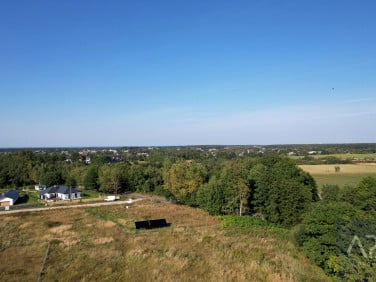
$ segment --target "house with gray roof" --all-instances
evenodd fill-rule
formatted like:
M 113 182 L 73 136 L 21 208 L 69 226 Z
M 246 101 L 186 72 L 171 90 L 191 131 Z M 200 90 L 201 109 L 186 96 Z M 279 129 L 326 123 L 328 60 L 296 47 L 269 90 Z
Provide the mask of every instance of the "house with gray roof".
M 68 200 L 73 199 L 77 199 L 81 198 L 81 194 L 79 190 L 63 185 L 55 185 L 50 187 L 49 187 L 39 192 L 40 199 L 49 200 L 49 199 Z
M 10 206 L 15 204 L 19 197 L 19 191 L 15 190 L 9 190 L 1 196 L 0 197 L 0 206 Z

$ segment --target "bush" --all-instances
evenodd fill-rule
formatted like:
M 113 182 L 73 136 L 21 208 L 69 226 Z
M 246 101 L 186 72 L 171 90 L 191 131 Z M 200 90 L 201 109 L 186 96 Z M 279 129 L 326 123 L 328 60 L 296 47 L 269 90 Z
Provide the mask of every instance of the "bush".
M 254 217 L 250 216 L 239 216 L 225 215 L 223 216 L 218 216 L 218 217 L 222 222 L 221 224 L 223 228 L 234 227 L 241 227 L 243 228 L 255 226 L 266 226 L 267 224 L 265 221 L 259 218 Z

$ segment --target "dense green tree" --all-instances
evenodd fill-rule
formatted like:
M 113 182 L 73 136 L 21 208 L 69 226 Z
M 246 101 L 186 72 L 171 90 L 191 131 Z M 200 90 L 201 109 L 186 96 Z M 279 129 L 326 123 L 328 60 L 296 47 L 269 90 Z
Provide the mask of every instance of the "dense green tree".
M 350 185 L 346 185 L 342 190 L 340 194 L 340 199 L 351 204 L 361 210 L 369 213 L 376 217 L 376 178 L 372 177 L 364 177 L 359 183 L 354 186 Z
M 198 205 L 212 215 L 220 215 L 225 213 L 224 209 L 225 203 L 225 190 L 222 184 L 218 181 L 216 177 L 212 177 L 208 183 L 201 186 L 198 190 L 196 196 L 196 200 Z
M 362 210 L 367 212 L 371 212 L 375 214 L 376 210 L 376 178 L 372 177 L 365 177 L 355 186 L 354 190 L 353 199 L 352 203 L 357 207 Z
M 69 187 L 77 187 L 77 182 L 75 178 L 71 175 L 70 175 L 66 177 L 65 180 L 65 184 Z
M 323 202 L 332 202 L 339 201 L 340 199 L 340 189 L 338 185 L 325 184 L 327 185 L 323 185 L 321 192 L 321 197 Z
M 329 258 L 328 265 L 330 269 L 330 274 L 334 275 L 338 280 L 336 281 L 357 281 L 361 282 L 366 281 L 374 281 L 376 276 L 375 259 L 366 259 L 363 257 L 358 255 L 354 255 L 340 255 L 334 256 L 334 255 Z
M 296 235 L 298 245 L 299 245 L 305 254 L 328 273 L 333 272 L 329 264 L 329 260 L 332 256 L 336 256 L 338 253 L 337 232 L 337 224 L 342 224 L 344 220 L 350 220 L 354 218 L 362 218 L 362 216 L 357 209 L 348 203 L 340 202 L 331 202 L 326 204 L 322 203 L 314 205 L 310 211 L 305 214 L 303 222 L 299 230 Z
M 112 159 L 111 156 L 100 154 L 94 154 L 90 155 L 91 164 L 100 165 L 107 164 L 111 163 Z
M 135 191 L 143 192 L 145 193 L 152 192 L 158 187 L 164 186 L 163 185 L 162 171 L 160 168 L 153 166 L 149 164 L 132 164 L 127 172 L 130 190 Z
M 98 173 L 98 169 L 95 165 L 91 166 L 87 169 L 85 176 L 83 180 L 83 184 L 85 187 L 86 188 L 92 189 L 96 189 L 99 187 L 98 182 L 98 177 L 99 179 Z
M 341 281 L 370 281 L 375 277 L 376 273 L 374 266 L 376 265 L 376 258 L 374 253 L 375 243 L 374 232 L 376 229 L 376 224 L 375 217 L 376 213 L 375 198 L 375 188 L 376 180 L 371 177 L 366 177 L 354 186 L 345 186 L 342 190 L 334 185 L 327 185 L 323 187 L 322 196 L 322 201 L 312 206 L 310 210 L 305 213 L 303 223 L 300 225 L 295 234 L 297 244 L 310 259 L 326 271 L 325 272 L 336 277 Z
M 75 180 L 77 187 L 80 187 L 85 188 L 84 181 L 84 177 L 86 176 L 87 170 L 88 169 L 86 165 L 81 164 L 79 165 L 70 166 L 69 169 L 68 174 Z
M 126 190 L 128 186 L 127 179 L 126 175 L 127 165 L 119 164 L 114 165 L 104 165 L 100 167 L 98 175 L 98 181 L 100 186 L 100 190 L 104 192 L 117 194 Z
M 237 213 L 241 214 L 247 211 L 248 205 L 248 200 L 250 195 L 249 178 L 249 171 L 243 163 L 239 161 L 228 161 L 224 167 L 220 176 L 220 185 L 222 185 L 224 193 L 224 202 L 223 211 L 228 214 L 233 214 Z
M 8 155 L 1 155 L 0 162 L 0 182 L 1 188 L 6 187 L 8 186 L 10 182 L 9 167 L 8 168 L 10 159 Z
M 204 184 L 207 180 L 207 173 L 206 169 L 202 164 L 192 161 L 180 160 L 171 166 L 171 167 L 164 176 L 164 188 L 169 191 L 179 200 L 185 199 L 190 196 L 197 191 L 200 186 Z
M 318 200 L 318 196 L 316 183 L 310 175 L 297 167 L 293 161 L 289 159 L 272 155 L 260 158 L 258 162 L 251 170 L 251 207 L 254 212 L 261 212 L 268 222 L 281 224 L 287 226 L 291 226 L 300 222 L 302 218 L 302 214 L 307 210 L 311 203 Z
M 64 183 L 63 177 L 61 172 L 57 170 L 52 170 L 41 174 L 40 178 L 40 182 L 48 187 L 48 186 L 57 185 Z
M 147 179 L 146 170 L 146 166 L 139 164 L 132 164 L 128 172 L 129 182 L 131 191 L 150 192 L 150 188 L 148 184 L 146 183 Z

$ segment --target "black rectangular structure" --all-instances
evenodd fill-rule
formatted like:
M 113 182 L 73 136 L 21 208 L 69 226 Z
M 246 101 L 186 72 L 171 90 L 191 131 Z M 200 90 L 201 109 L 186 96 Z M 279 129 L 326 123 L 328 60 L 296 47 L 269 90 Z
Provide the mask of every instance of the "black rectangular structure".
M 136 229 L 149 229 L 149 222 L 147 221 L 137 221 L 139 222 L 135 222 Z
M 158 219 L 154 220 L 138 221 L 135 222 L 136 229 L 147 229 L 160 228 L 169 226 L 165 219 Z
M 166 220 L 164 219 L 158 219 L 154 220 L 150 220 L 149 223 L 150 228 L 159 228 L 168 226 Z

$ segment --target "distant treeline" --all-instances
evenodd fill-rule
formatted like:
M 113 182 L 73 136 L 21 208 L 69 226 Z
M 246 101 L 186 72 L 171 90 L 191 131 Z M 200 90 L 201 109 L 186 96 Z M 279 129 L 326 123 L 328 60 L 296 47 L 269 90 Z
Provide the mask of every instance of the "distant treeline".
M 306 155 L 310 152 L 314 151 L 319 152 L 324 155 L 349 153 L 354 154 L 365 154 L 376 153 L 376 143 L 349 143 L 347 144 L 300 144 L 278 145 L 272 145 L 266 146 L 266 148 L 283 153 L 294 152 L 302 156 Z
M 127 151 L 131 153 L 145 152 L 153 150 L 158 150 L 166 153 L 170 153 L 174 151 L 191 152 L 198 152 L 205 153 L 214 149 L 220 152 L 226 151 L 236 155 L 246 152 L 253 154 L 261 152 L 270 152 L 282 154 L 286 154 L 290 152 L 294 152 L 301 156 L 308 155 L 309 152 L 313 151 L 320 152 L 325 155 L 350 153 L 355 154 L 371 154 L 376 153 L 376 143 L 339 143 L 335 144 L 289 144 L 267 145 L 206 145 L 184 146 L 163 146 L 141 147 L 76 147 L 61 147 L 19 148 L 0 148 L 0 153 L 9 152 L 28 151 L 52 153 L 69 152 L 78 152 L 84 150 L 94 150 L 99 152 L 114 149 L 120 151 Z

